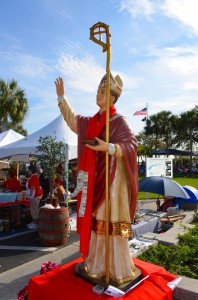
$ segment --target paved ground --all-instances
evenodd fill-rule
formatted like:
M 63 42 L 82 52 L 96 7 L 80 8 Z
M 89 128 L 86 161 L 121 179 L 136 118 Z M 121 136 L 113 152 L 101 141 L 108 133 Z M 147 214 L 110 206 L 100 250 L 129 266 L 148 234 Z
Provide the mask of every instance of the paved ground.
M 20 289 L 27 285 L 29 280 L 32 276 L 39 275 L 40 267 L 43 262 L 49 260 L 62 265 L 80 256 L 79 251 L 79 237 L 73 229 L 66 244 L 62 246 L 46 248 L 40 246 L 38 231 L 32 231 L 16 236 L 12 236 L 11 238 L 0 240 L 0 299 L 5 300 L 15 300 L 17 294 Z M 156 200 L 147 200 L 144 204 L 144 209 L 156 209 Z
M 8 234 L 6 237 L 5 234 L 0 235 L 0 273 L 2 273 L 25 263 L 33 260 L 61 249 L 65 247 L 65 245 L 58 246 L 54 247 L 43 247 L 40 242 L 39 234 L 39 230 L 26 230 L 26 227 L 16 230 L 16 234 Z M 72 241 L 72 243 L 78 241 L 79 237 L 75 232 L 76 225 L 75 222 L 75 214 L 73 214 L 70 223 L 72 230 L 67 242 L 66 245 Z
M 0 274 L 6 271 L 21 265 L 27 262 L 32 261 L 38 258 L 57 251 L 65 247 L 65 245 L 53 247 L 42 247 L 40 243 L 39 236 L 39 231 L 33 231 L 35 232 L 30 232 L 14 237 L 0 241 Z M 73 242 L 78 241 L 79 237 L 73 230 L 66 244 Z
M 2 266 L 2 272 L 0 275 L 0 299 L 5 300 L 15 300 L 17 294 L 21 288 L 28 284 L 29 279 L 33 276 L 39 275 L 40 269 L 41 264 L 47 260 L 58 263 L 58 265 L 62 265 L 80 256 L 78 249 L 79 249 L 79 237 L 73 230 L 67 242 L 64 246 L 52 247 L 54 248 L 48 251 L 41 251 L 40 247 L 35 250 L 30 250 L 28 251 L 12 249 L 13 250 L 0 250 L 0 259 Z M 34 233 L 27 234 L 20 238 L 20 240 L 24 238 L 23 243 L 24 245 L 31 238 L 34 245 L 34 237 L 38 235 L 38 231 Z M 17 244 L 13 241 L 6 242 L 8 248 L 8 244 Z M 35 239 L 35 245 L 39 246 L 38 245 L 38 241 L 39 240 Z
M 61 246 L 53 247 L 42 247 L 40 243 L 39 236 L 39 231 L 27 231 L 20 233 L 11 235 L 0 239 L 0 274 L 6 271 L 38 258 L 46 255 L 61 249 L 65 247 L 65 245 Z M 150 209 L 155 209 L 155 200 L 141 201 L 143 204 L 144 202 L 143 208 Z M 71 233 L 71 237 L 68 238 L 67 244 L 73 243 L 78 241 L 79 237 L 74 230 Z M 75 225 L 73 221 L 71 221 L 72 229 L 74 229 Z

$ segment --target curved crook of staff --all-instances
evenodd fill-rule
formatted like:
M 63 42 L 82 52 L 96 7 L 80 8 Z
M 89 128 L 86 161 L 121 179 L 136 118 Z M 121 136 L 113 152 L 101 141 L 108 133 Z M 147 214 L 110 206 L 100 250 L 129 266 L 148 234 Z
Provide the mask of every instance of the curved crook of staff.
M 106 91 L 107 100 L 106 103 L 106 143 L 109 144 L 109 118 L 110 96 L 110 58 L 111 54 L 110 49 L 110 39 L 111 35 L 109 30 L 109 26 L 104 23 L 98 22 L 90 28 L 90 39 L 92 40 L 103 47 L 103 52 L 107 52 L 106 69 L 107 82 Z M 105 239 L 106 241 L 105 245 L 106 251 L 106 286 L 110 285 L 109 284 L 109 159 L 108 150 L 106 153 L 106 201 L 105 205 L 106 225 L 106 235 Z M 102 35 L 105 34 L 106 40 L 105 44 L 102 40 Z M 98 39 L 94 36 L 99 36 L 99 38 Z

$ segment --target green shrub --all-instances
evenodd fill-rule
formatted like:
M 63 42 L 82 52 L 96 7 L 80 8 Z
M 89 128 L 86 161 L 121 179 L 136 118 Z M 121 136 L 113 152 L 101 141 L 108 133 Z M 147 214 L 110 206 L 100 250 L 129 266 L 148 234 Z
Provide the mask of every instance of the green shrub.
M 141 255 L 137 257 L 143 260 L 157 265 L 162 266 L 168 271 L 174 274 L 185 276 L 190 277 L 188 278 L 198 279 L 198 223 L 196 223 L 194 228 L 188 230 L 188 232 L 183 235 L 179 235 L 179 241 L 177 245 L 167 246 L 164 245 L 152 246 L 146 251 Z M 197 213 L 196 218 L 197 219 Z

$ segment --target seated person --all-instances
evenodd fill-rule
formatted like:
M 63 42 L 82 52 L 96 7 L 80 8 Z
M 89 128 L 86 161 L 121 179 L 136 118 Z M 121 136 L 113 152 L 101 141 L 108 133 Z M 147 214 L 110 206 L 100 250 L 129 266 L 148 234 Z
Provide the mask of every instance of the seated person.
M 21 192 L 22 190 L 20 183 L 20 182 L 16 177 L 16 172 L 11 170 L 7 172 L 6 177 L 6 181 L 4 183 L 5 190 L 8 190 L 12 192 Z
M 4 188 L 5 187 L 4 191 L 17 192 L 21 192 L 22 190 L 21 185 L 20 187 L 20 182 L 16 177 L 16 172 L 13 170 L 9 170 L 6 175 L 6 179 L 7 179 L 4 184 Z M 16 204 L 18 205 L 12 205 L 10 208 L 11 221 L 14 225 L 18 226 L 20 224 L 21 220 L 21 209 L 20 205 Z
M 54 188 L 59 187 L 57 186 L 63 185 L 62 175 L 58 173 L 57 172 L 56 177 L 54 180 Z
M 65 203 L 66 196 L 66 192 L 63 186 L 64 185 L 59 185 L 55 188 L 54 193 L 54 195 L 58 200 L 59 205 L 61 202 L 62 204 Z
M 167 210 L 167 208 L 172 207 L 174 207 L 174 198 L 176 197 L 170 196 L 165 196 L 164 199 L 164 203 L 163 201 L 162 205 L 160 205 L 160 201 L 159 198 L 156 202 L 157 206 L 157 211 L 161 211 L 166 212 Z
M 193 174 L 194 174 L 198 173 L 198 170 L 195 165 L 194 165 L 191 170 Z

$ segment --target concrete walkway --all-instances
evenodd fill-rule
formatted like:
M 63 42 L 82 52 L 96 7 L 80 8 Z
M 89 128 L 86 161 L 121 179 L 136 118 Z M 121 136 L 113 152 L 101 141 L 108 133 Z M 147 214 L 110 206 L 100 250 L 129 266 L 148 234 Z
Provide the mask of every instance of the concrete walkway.
M 76 240 L 76 234 L 72 232 L 69 238 L 68 237 L 68 242 L 64 248 L 38 258 L 22 265 L 10 270 L 0 274 L 0 299 L 5 300 L 16 300 L 17 294 L 24 286 L 28 285 L 29 279 L 33 276 L 39 275 L 40 269 L 41 264 L 46 261 L 51 261 L 56 263 L 60 266 L 79 257 L 80 257 L 79 248 L 79 242 L 73 242 L 73 240 Z

